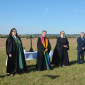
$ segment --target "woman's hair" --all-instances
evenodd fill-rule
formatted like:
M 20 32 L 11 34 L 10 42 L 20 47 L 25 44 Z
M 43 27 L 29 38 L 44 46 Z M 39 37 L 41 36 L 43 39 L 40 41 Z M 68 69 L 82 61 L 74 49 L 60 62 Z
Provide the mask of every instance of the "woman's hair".
M 16 28 L 12 28 L 9 34 L 9 37 L 12 36 L 12 33 L 15 29 L 16 31 L 16 36 L 18 36 Z

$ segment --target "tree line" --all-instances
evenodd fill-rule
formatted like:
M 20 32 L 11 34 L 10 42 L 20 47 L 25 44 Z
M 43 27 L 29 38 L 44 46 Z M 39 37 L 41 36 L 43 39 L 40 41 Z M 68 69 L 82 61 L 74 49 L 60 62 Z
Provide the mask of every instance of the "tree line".
M 26 35 L 19 35 L 20 38 L 27 38 L 27 39 L 31 37 L 33 38 L 37 38 L 41 36 L 41 34 L 30 34 L 32 35 L 28 34 L 24 34 Z M 50 39 L 57 39 L 58 36 L 59 38 L 59 34 L 47 34 L 47 37 Z M 69 34 L 65 35 L 67 38 L 76 38 L 80 36 L 79 34 Z M 0 38 L 8 38 L 8 35 L 4 35 L 0 34 Z

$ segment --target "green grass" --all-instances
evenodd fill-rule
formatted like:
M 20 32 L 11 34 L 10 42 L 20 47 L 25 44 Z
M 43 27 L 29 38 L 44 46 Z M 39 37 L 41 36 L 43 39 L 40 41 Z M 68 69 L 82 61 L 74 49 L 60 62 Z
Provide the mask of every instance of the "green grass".
M 6 57 L 5 48 L 0 48 L 0 85 L 85 85 L 85 64 L 81 64 L 79 65 L 76 63 L 77 55 L 76 45 L 72 44 L 74 45 L 70 45 L 69 56 L 70 64 L 71 65 L 60 68 L 56 67 L 52 65 L 52 70 L 49 71 L 47 70 L 40 72 L 37 71 L 35 67 L 36 67 L 35 64 L 36 64 L 36 60 L 34 60 L 26 61 L 28 69 L 27 72 L 22 74 L 16 75 L 13 77 L 7 75 L 6 72 L 6 65 L 5 67 Z

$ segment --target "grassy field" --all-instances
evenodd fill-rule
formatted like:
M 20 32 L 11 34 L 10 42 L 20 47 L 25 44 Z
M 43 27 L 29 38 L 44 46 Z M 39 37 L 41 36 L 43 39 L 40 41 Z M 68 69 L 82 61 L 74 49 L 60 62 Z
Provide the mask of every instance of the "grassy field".
M 69 39 L 70 45 L 69 56 L 70 64 L 71 65 L 60 68 L 56 67 L 52 65 L 52 70 L 49 71 L 47 70 L 40 72 L 37 71 L 35 67 L 36 67 L 35 64 L 36 64 L 36 60 L 34 60 L 26 61 L 27 65 L 27 69 L 29 70 L 25 71 L 27 72 L 22 74 L 16 75 L 13 77 L 7 75 L 9 74 L 6 74 L 6 68 L 5 64 L 6 60 L 5 45 L 5 39 L 1 40 L 0 41 L 0 46 L 1 44 L 0 49 L 0 85 L 85 85 L 85 63 L 83 64 L 78 65 L 76 62 L 77 56 L 76 43 L 76 39 Z M 27 51 L 29 48 L 30 47 L 26 45 L 28 45 L 26 40 L 25 42 L 22 38 L 23 44 L 23 46 L 26 47 Z M 56 42 L 56 40 L 50 40 L 52 46 L 52 50 L 53 50 Z M 36 50 L 36 43 L 33 43 L 34 50 Z M 36 38 L 35 41 L 37 41 Z

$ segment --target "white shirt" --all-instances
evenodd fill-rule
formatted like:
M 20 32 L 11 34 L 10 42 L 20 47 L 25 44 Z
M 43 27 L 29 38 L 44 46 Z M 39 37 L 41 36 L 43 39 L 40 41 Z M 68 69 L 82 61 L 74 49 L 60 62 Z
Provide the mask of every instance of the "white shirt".
M 65 38 L 65 36 L 61 36 L 61 38 Z
M 16 36 L 13 37 L 18 38 Z

